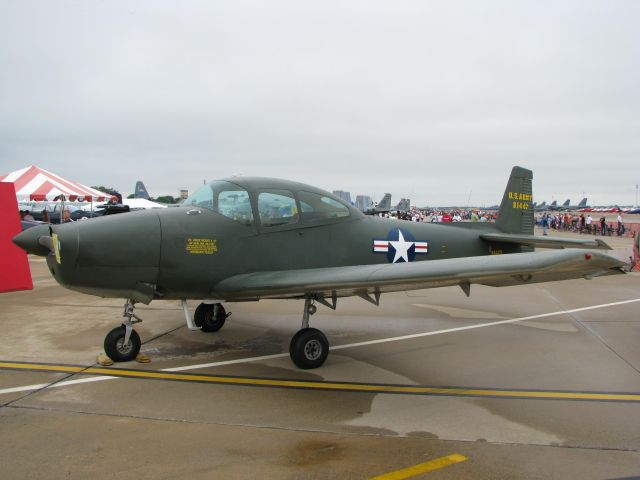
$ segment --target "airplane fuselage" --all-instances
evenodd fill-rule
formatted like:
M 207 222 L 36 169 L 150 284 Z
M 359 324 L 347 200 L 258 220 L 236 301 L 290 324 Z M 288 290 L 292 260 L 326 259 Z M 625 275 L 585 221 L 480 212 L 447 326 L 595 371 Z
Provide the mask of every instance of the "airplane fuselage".
M 131 298 L 148 303 L 153 299 L 192 299 L 217 298 L 215 284 L 229 277 L 243 273 L 355 265 L 380 264 L 497 254 L 521 251 L 517 245 L 491 244 L 479 238 L 480 234 L 495 229 L 494 225 L 477 223 L 457 226 L 403 221 L 367 216 L 354 211 L 347 217 L 312 223 L 301 219 L 298 223 L 266 228 L 255 224 L 244 225 L 211 210 L 181 207 L 162 210 L 148 210 L 56 226 L 55 231 L 59 245 L 59 256 L 48 255 L 47 262 L 55 279 L 67 288 L 103 297 Z

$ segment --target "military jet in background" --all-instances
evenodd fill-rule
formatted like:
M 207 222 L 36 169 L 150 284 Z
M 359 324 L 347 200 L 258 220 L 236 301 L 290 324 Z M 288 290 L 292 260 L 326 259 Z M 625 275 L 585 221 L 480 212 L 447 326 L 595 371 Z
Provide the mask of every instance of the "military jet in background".
M 555 200 L 549 207 L 549 211 L 562 211 L 568 208 L 570 203 L 570 199 L 567 199 L 563 204 L 559 206 Z
M 583 208 L 587 208 L 588 207 L 587 202 L 587 198 L 585 197 L 576 205 L 563 205 L 563 209 L 568 211 L 579 210 Z
M 143 181 L 137 181 L 135 186 L 134 197 L 135 198 L 142 198 L 147 200 L 151 199 L 144 184 Z
M 107 334 L 104 343 L 105 353 L 115 361 L 130 361 L 138 354 L 142 341 L 133 326 L 142 320 L 133 312 L 137 301 L 147 304 L 154 300 L 181 300 L 188 328 L 211 332 L 221 329 L 228 315 L 221 301 L 256 301 L 267 298 L 304 300 L 301 329 L 290 340 L 290 358 L 300 369 L 319 368 L 328 356 L 329 342 L 322 332 L 309 326 L 318 304 L 335 310 L 340 297 L 357 296 L 377 306 L 383 293 L 457 285 L 469 296 L 472 283 L 498 287 L 623 273 L 624 263 L 596 249 L 609 248 L 600 240 L 533 236 L 532 171 L 514 166 L 495 222 L 418 223 L 368 216 L 328 192 L 304 184 L 277 179 L 235 177 L 203 185 L 178 208 L 139 211 L 69 224 L 33 227 L 14 237 L 14 242 L 29 253 L 44 256 L 53 277 L 66 288 L 97 296 L 126 299 L 122 324 Z M 191 318 L 187 303 L 189 299 L 203 300 Z M 533 252 L 535 247 L 555 248 L 580 247 L 556 251 Z
M 548 207 L 545 200 L 542 203 L 538 205 L 538 204 L 534 202 L 534 206 L 533 204 L 534 209 L 536 212 L 541 211 L 545 211 L 549 208 Z
M 401 198 L 400 202 L 394 207 L 390 208 L 392 212 L 399 212 L 403 213 L 407 212 L 411 209 L 410 204 L 410 199 L 405 198 Z
M 386 193 L 381 201 L 377 205 L 375 204 L 368 208 L 363 212 L 367 215 L 376 215 L 384 213 L 397 212 L 408 212 L 410 209 L 410 199 L 402 198 L 396 206 L 391 206 L 391 193 Z
M 376 215 L 382 213 L 388 213 L 391 209 L 391 194 L 386 192 L 380 202 L 376 204 L 375 202 L 366 209 L 363 213 L 367 215 Z
M 587 207 L 587 198 L 583 198 L 578 205 L 570 205 L 570 199 L 568 199 L 561 205 L 557 205 L 556 201 L 552 202 L 552 204 L 547 207 L 544 201 L 540 206 L 535 206 L 535 211 L 572 211 L 581 209 Z

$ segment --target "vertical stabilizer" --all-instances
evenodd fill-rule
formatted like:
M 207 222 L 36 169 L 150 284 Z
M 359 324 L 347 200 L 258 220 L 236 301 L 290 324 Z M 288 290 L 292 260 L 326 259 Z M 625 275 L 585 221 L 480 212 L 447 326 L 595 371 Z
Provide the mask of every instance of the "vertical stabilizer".
M 568 207 L 570 204 L 570 199 L 567 199 L 563 204 L 562 206 L 564 207 Z
M 138 198 L 149 199 L 149 195 L 143 182 L 138 180 L 135 187 L 134 198 Z
M 395 210 L 402 212 L 408 212 L 410 209 L 410 200 L 408 199 L 402 198 L 396 207 Z
M 532 178 L 533 176 L 532 171 L 521 167 L 515 166 L 512 170 L 500 207 L 499 213 L 496 225 L 500 230 L 506 233 L 533 235 L 534 222 L 533 213 Z
M 377 207 L 377 210 L 384 210 L 389 211 L 391 207 L 391 194 L 387 192 L 379 203 Z
M 587 198 L 583 198 L 578 205 L 578 207 L 582 208 L 587 206 Z

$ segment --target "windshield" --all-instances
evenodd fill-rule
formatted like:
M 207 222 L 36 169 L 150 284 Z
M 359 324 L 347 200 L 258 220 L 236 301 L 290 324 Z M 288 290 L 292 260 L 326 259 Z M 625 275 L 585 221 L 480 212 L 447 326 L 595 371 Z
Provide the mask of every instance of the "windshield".
M 253 222 L 253 217 L 248 192 L 240 187 L 231 183 L 222 181 L 214 181 L 202 187 L 187 198 L 183 204 L 185 206 L 195 206 L 213 211 L 221 214 L 235 221 L 248 225 Z

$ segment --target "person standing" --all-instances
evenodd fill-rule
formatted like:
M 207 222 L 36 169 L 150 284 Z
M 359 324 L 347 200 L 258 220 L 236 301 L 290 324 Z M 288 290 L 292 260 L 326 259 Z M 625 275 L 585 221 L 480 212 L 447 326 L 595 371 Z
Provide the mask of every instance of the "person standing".
M 621 212 L 618 212 L 617 219 L 617 232 L 618 236 L 620 236 L 625 233 L 623 232 L 625 231 L 623 221 Z
M 63 223 L 67 223 L 74 222 L 74 221 L 71 217 L 70 211 L 67 209 L 66 208 L 63 212 Z

